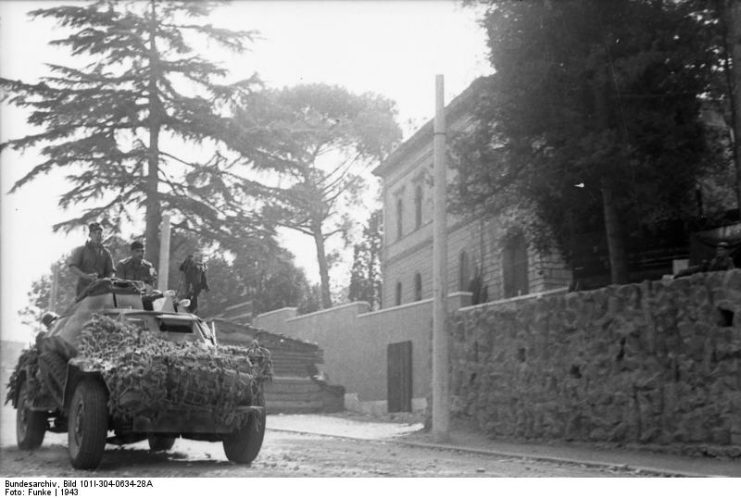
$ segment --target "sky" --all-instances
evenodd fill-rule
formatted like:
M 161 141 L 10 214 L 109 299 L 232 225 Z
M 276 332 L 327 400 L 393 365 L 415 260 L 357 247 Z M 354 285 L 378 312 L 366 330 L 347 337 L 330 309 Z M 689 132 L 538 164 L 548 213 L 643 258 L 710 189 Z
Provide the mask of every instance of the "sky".
M 321 82 L 340 85 L 355 93 L 374 92 L 394 100 L 397 105 L 399 122 L 406 138 L 434 115 L 435 74 L 445 76 L 445 101 L 449 102 L 477 77 L 492 72 L 486 60 L 485 32 L 477 23 L 481 10 L 461 7 L 460 2 L 442 0 L 426 1 L 273 1 L 269 2 L 238 0 L 213 12 L 209 20 L 213 25 L 224 28 L 258 30 L 261 36 L 250 53 L 234 56 L 209 51 L 206 55 L 222 62 L 235 81 L 256 71 L 268 87 L 283 87 L 304 83 Z M 33 281 L 47 273 L 53 261 L 85 241 L 87 234 L 83 228 L 65 234 L 52 232 L 51 225 L 76 215 L 75 211 L 62 212 L 56 204 L 64 190 L 64 177 L 58 172 L 42 177 L 12 194 L 8 193 L 10 187 L 40 159 L 37 151 L 30 150 L 22 154 L 7 150 L 0 157 L 0 298 L 0 334 L 4 340 L 30 342 L 34 331 L 20 323 L 17 314 L 28 302 L 27 294 Z M 46 20 L 30 20 L 26 11 L 66 3 L 4 0 L 0 2 L 0 77 L 33 82 L 46 74 L 45 63 L 76 65 L 65 49 L 49 46 L 48 42 L 67 33 Z M 313 242 L 306 236 L 284 232 L 281 237 L 282 244 L 296 255 L 296 264 L 304 268 L 310 281 L 318 281 Z M 24 136 L 32 130 L 25 123 L 25 111 L 3 104 L 0 108 L 0 141 Z M 336 286 L 345 285 L 349 257 L 330 274 Z

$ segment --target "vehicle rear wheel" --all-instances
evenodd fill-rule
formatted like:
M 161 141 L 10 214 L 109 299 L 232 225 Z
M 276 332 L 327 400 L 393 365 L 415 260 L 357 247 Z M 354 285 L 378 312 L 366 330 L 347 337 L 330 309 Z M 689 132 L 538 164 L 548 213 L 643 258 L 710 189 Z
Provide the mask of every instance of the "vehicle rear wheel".
M 261 394 L 253 405 L 263 407 L 261 412 L 251 414 L 246 424 L 237 430 L 226 436 L 223 441 L 224 450 L 227 458 L 231 461 L 242 464 L 250 464 L 257 456 L 261 448 L 265 432 L 266 414 L 264 408 L 264 396 Z
M 34 411 L 29 408 L 28 382 L 24 379 L 21 383 L 18 393 L 16 408 L 16 433 L 18 448 L 24 450 L 31 450 L 39 448 L 43 441 L 47 427 L 47 417 L 45 412 Z
M 93 469 L 99 466 L 105 448 L 108 426 L 107 393 L 105 387 L 98 381 L 91 379 L 84 379 L 76 387 L 70 404 L 68 424 L 68 449 L 72 466 L 77 469 Z
M 157 435 L 149 435 L 148 440 L 149 446 L 151 451 L 167 451 L 171 449 L 174 445 L 176 437 L 161 436 Z

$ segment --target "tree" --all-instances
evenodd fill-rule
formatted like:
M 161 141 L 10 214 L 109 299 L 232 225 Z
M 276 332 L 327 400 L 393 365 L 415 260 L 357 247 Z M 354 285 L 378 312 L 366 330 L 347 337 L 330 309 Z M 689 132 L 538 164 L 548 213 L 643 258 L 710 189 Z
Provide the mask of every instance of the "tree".
M 551 239 L 568 259 L 572 237 L 576 231 L 602 230 L 607 239 L 613 283 L 627 281 L 626 237 L 664 220 L 696 215 L 693 195 L 698 181 L 709 165 L 705 130 L 700 120 L 701 96 L 711 88 L 715 55 L 707 50 L 709 36 L 688 3 L 621 0 L 600 3 L 581 0 L 566 0 L 559 2 L 492 2 L 484 20 L 489 39 L 490 59 L 497 72 L 484 83 L 483 96 L 474 111 L 475 126 L 453 145 L 459 174 L 454 203 L 459 211 L 480 210 L 494 215 L 516 207 L 534 215 L 526 219 L 531 237 L 539 248 L 548 248 Z
M 277 173 L 281 183 L 271 185 L 264 182 L 263 192 L 267 193 L 265 217 L 277 224 L 311 236 L 316 248 L 323 308 L 331 307 L 329 274 L 330 258 L 325 248 L 328 239 L 349 229 L 350 218 L 348 214 L 358 205 L 363 184 L 359 170 L 386 156 L 400 139 L 401 133 L 396 121 L 393 102 L 373 94 L 355 95 L 340 87 L 323 84 L 308 84 L 290 88 L 262 92 L 247 97 L 235 116 L 238 130 L 233 147 L 239 151 L 239 141 L 250 144 L 259 143 L 261 147 L 246 152 L 246 159 L 250 166 L 259 172 Z
M 722 57 L 722 65 L 727 91 L 729 122 L 732 130 L 731 137 L 732 156 L 735 167 L 736 179 L 736 207 L 741 213 L 741 139 L 737 138 L 741 136 L 741 0 L 717 0 L 714 4 L 715 10 L 711 10 L 710 18 L 719 20 L 719 25 L 721 29 L 721 42 L 718 47 Z
M 0 78 L 0 87 L 10 95 L 10 103 L 32 110 L 27 121 L 43 131 L 0 144 L 0 150 L 7 147 L 19 150 L 40 146 L 45 159 L 14 184 L 11 192 L 55 168 L 64 170 L 73 187 L 60 197 L 61 208 L 87 204 L 82 214 L 53 226 L 65 230 L 97 220 L 117 228 L 124 219 L 132 220 L 131 209 L 145 209 L 146 259 L 158 262 L 159 230 L 163 212 L 171 214 L 188 229 L 209 232 L 211 237 L 228 236 L 229 228 L 237 225 L 245 232 L 259 223 L 230 202 L 227 185 L 229 178 L 227 159 L 217 149 L 210 158 L 199 163 L 185 158 L 186 144 L 215 146 L 226 132 L 228 121 L 222 114 L 236 95 L 250 92 L 258 82 L 255 77 L 228 86 L 221 81 L 228 74 L 222 67 L 199 56 L 186 39 L 202 38 L 230 50 L 243 51 L 256 34 L 251 31 L 229 31 L 198 22 L 212 10 L 214 2 L 100 0 L 89 3 L 35 10 L 29 13 L 34 18 L 52 18 L 73 33 L 50 43 L 70 48 L 72 56 L 93 61 L 79 68 L 48 64 L 51 75 L 34 84 Z
M 378 309 L 381 305 L 381 252 L 383 240 L 382 213 L 379 209 L 371 214 L 366 225 L 363 229 L 363 238 L 361 242 L 354 245 L 354 255 L 348 297 L 350 301 L 366 301 L 371 305 L 371 309 Z

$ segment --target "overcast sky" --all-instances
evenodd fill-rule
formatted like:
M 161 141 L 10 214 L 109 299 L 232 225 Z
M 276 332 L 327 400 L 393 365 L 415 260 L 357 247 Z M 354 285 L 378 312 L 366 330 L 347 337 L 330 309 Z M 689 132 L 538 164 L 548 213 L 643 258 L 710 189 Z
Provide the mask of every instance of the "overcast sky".
M 462 91 L 477 77 L 491 72 L 486 61 L 485 35 L 477 22 L 480 12 L 451 1 L 301 1 L 238 1 L 214 12 L 210 21 L 216 26 L 235 29 L 257 29 L 263 36 L 251 53 L 240 56 L 208 53 L 223 62 L 236 80 L 257 71 L 268 86 L 281 87 L 307 82 L 324 82 L 343 86 L 355 92 L 373 91 L 396 101 L 405 138 L 434 115 L 434 74 L 445 75 L 446 102 Z M 39 179 L 11 196 L 7 192 L 11 185 L 40 159 L 32 150 L 23 155 L 5 151 L 0 159 L 2 234 L 1 259 L 2 339 L 30 341 L 33 333 L 19 323 L 16 312 L 27 304 L 26 294 L 32 282 L 48 271 L 51 263 L 87 238 L 83 228 L 67 235 L 51 232 L 51 225 L 74 215 L 58 211 L 57 201 L 64 188 L 62 175 L 55 174 Z M 66 35 L 47 20 L 30 21 L 25 12 L 66 2 L 13 1 L 3 0 L 0 4 L 0 76 L 33 82 L 45 73 L 45 63 L 76 65 L 65 50 L 48 46 L 49 40 Z M 318 280 L 312 240 L 303 236 L 286 236 L 283 241 L 313 282 Z M 3 105 L 0 109 L 0 139 L 17 138 L 29 132 L 23 111 Z M 336 283 L 341 284 L 342 271 L 331 274 Z

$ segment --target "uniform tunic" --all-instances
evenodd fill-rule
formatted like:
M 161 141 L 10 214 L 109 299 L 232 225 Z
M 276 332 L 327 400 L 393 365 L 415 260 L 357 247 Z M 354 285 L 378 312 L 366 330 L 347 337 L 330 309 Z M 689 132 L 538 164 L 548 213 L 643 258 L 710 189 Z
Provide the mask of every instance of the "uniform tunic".
M 155 285 L 156 272 L 154 266 L 148 261 L 144 259 L 138 261 L 133 257 L 130 256 L 118 262 L 116 266 L 116 277 L 121 279 L 141 281 L 152 286 Z
M 88 241 L 85 245 L 79 247 L 74 250 L 68 262 L 68 266 L 72 267 L 76 267 L 84 273 L 96 273 L 98 278 L 108 278 L 112 276 L 113 272 L 113 263 L 110 251 L 102 245 Z M 77 296 L 94 280 L 84 277 L 79 277 L 76 288 Z

